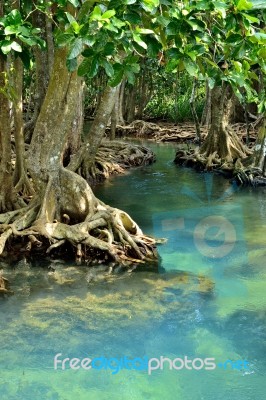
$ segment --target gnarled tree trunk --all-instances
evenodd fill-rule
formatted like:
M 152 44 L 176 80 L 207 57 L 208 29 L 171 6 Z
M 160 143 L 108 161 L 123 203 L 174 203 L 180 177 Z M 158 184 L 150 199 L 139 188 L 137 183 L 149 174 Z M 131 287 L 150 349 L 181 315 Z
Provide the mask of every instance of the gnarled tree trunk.
M 207 159 L 206 167 L 208 168 L 212 167 L 212 164 L 215 159 L 221 164 L 225 163 L 231 163 L 239 158 L 242 159 L 247 155 L 248 151 L 234 132 L 230 129 L 229 124 L 230 115 L 232 110 L 232 100 L 233 92 L 231 86 L 225 83 L 221 86 L 217 86 L 213 88 L 211 96 L 212 100 L 211 113 L 211 125 L 207 137 L 200 150 L 200 154 Z
M 1 122 L 0 137 L 0 180 L 1 184 L 0 189 L 0 212 L 4 212 L 8 210 L 12 210 L 18 206 L 13 185 L 11 158 L 11 130 L 10 109 L 9 94 L 8 87 L 10 76 L 8 76 L 8 72 L 6 58 L 0 54 L 0 118 Z M 0 17 L 4 17 L 4 2 L 0 0 Z
M 30 143 L 33 132 L 45 97 L 48 85 L 51 68 L 53 61 L 53 44 L 51 39 L 50 24 L 47 20 L 47 16 L 42 12 L 36 9 L 33 14 L 33 24 L 36 28 L 40 28 L 42 31 L 42 38 L 47 40 L 47 49 L 42 49 L 36 46 L 34 49 L 35 63 L 36 68 L 35 81 L 34 106 L 33 114 L 30 120 L 25 123 L 24 130 L 25 137 L 27 142 Z
M 114 260 L 118 262 L 142 262 L 149 259 L 154 259 L 155 255 L 153 247 L 155 240 L 143 235 L 141 230 L 128 214 L 115 208 L 109 207 L 96 198 L 86 180 L 74 172 L 63 167 L 63 156 L 69 133 L 76 115 L 76 99 L 80 92 L 82 83 L 76 72 L 69 72 L 66 68 L 67 48 L 56 49 L 53 68 L 46 96 L 36 124 L 28 154 L 28 165 L 30 174 L 32 178 L 36 194 L 28 206 L 23 208 L 16 213 L 8 213 L 0 216 L 0 228 L 3 232 L 0 238 L 0 255 L 4 248 L 7 240 L 11 235 L 19 237 L 28 237 L 28 249 L 37 246 L 42 246 L 49 252 L 65 244 L 70 244 L 75 251 L 78 258 L 90 259 L 93 252 L 100 253 L 101 260 Z M 107 102 L 102 102 L 91 129 L 92 134 L 82 153 L 89 164 L 93 162 L 114 104 L 116 88 L 107 88 L 104 97 Z
M 206 170 L 218 169 L 223 170 L 230 174 L 232 174 L 236 166 L 239 167 L 242 165 L 240 161 L 247 157 L 247 155 L 251 154 L 250 150 L 241 142 L 241 140 L 234 131 L 230 128 L 229 123 L 232 107 L 232 100 L 233 92 L 231 86 L 224 82 L 221 86 L 216 86 L 212 89 L 211 96 L 212 101 L 211 108 L 211 122 L 207 136 L 201 147 L 191 151 L 178 150 L 176 154 L 175 162 L 182 165 L 193 166 L 199 169 L 208 169 Z

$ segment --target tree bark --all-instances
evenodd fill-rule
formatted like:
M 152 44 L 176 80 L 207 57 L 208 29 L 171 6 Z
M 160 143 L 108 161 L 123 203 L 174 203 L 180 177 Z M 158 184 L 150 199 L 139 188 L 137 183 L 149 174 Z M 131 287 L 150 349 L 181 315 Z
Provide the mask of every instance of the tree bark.
M 11 153 L 11 129 L 10 108 L 9 93 L 8 88 L 10 77 L 8 73 L 7 65 L 5 56 L 0 54 L 0 123 L 1 121 L 0 130 L 0 180 L 1 184 L 0 189 L 0 212 L 4 212 L 16 208 L 17 205 L 12 176 Z M 4 16 L 4 2 L 0 0 L 0 17 Z
M 88 178 L 90 169 L 93 163 L 99 147 L 104 136 L 106 128 L 110 118 L 113 109 L 115 104 L 117 89 L 116 87 L 107 86 L 101 98 L 101 102 L 97 110 L 97 112 L 88 134 L 86 137 L 86 142 L 82 146 L 77 154 L 73 156 L 71 161 L 68 167 L 69 170 L 76 171 L 81 167 L 82 169 L 82 176 Z
M 27 143 L 30 143 L 33 131 L 41 109 L 46 93 L 48 85 L 51 66 L 53 62 L 53 48 L 51 49 L 52 44 L 50 39 L 48 43 L 48 50 L 44 50 L 35 45 L 34 51 L 35 63 L 36 68 L 35 83 L 34 106 L 34 111 L 32 116 L 30 120 L 25 124 L 24 129 L 25 138 Z M 44 13 L 37 10 L 35 10 L 33 14 L 33 25 L 37 28 L 41 28 L 42 32 L 42 38 L 46 39 L 46 34 L 47 18 Z M 48 32 L 48 36 L 51 34 Z
M 211 123 L 207 137 L 200 150 L 200 154 L 207 158 L 207 167 L 211 167 L 214 158 L 219 159 L 221 163 L 226 162 L 232 162 L 238 158 L 242 159 L 247 155 L 248 151 L 236 134 L 229 128 L 229 121 L 231 113 L 233 91 L 229 85 L 224 83 L 223 85 L 212 89 L 211 97 L 212 101 L 211 110 Z
M 201 121 L 201 125 L 206 125 L 209 127 L 211 120 L 211 106 L 212 102 L 211 95 L 211 90 L 207 81 L 205 87 L 206 96 L 205 103 L 202 115 Z
M 16 94 L 12 104 L 13 104 L 14 126 L 14 133 L 16 153 L 16 161 L 13 179 L 16 191 L 21 193 L 25 195 L 29 195 L 33 194 L 33 189 L 27 175 L 27 169 L 25 163 L 25 145 L 24 141 L 23 118 L 23 100 L 22 96 L 23 88 L 23 66 L 22 62 L 20 58 L 16 58 L 14 61 L 14 66 L 13 83 Z
M 131 86 L 131 84 L 127 91 L 126 112 L 126 119 L 127 123 L 131 123 L 135 120 L 136 106 L 136 85 Z

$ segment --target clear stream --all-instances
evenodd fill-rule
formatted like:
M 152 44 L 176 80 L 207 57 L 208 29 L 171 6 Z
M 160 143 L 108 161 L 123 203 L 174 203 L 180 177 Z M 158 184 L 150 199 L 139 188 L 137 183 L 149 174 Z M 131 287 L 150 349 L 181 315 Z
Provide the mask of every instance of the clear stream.
M 31 263 L 24 260 L 10 267 L 3 263 L 4 275 L 10 279 L 15 295 L 0 300 L 0 400 L 33 400 L 37 399 L 64 400 L 111 400 L 115 399 L 136 400 L 204 400 L 264 400 L 266 391 L 266 329 L 266 261 L 266 202 L 265 189 L 236 189 L 220 176 L 199 173 L 173 165 L 174 146 L 149 144 L 157 154 L 157 163 L 136 169 L 123 176 L 114 177 L 96 188 L 96 195 L 107 203 L 125 210 L 136 220 L 146 233 L 168 238 L 168 243 L 159 247 L 161 261 L 158 267 L 139 266 L 136 271 L 117 271 L 111 276 L 99 265 L 100 273 L 94 268 L 66 264 L 61 260 L 56 260 L 48 265 L 42 261 Z M 99 359 L 91 370 L 65 368 L 54 370 L 54 356 L 62 352 L 61 358 L 115 358 L 107 369 L 102 368 L 104 361 Z M 143 361 L 152 358 L 160 359 L 161 355 L 175 361 L 175 368 L 170 369 L 170 362 L 165 360 L 163 369 L 148 371 Z M 192 370 L 181 367 L 186 355 L 189 360 L 214 358 L 217 368 L 208 370 L 197 360 Z M 115 369 L 120 358 L 135 359 L 136 369 Z M 154 360 L 153 367 L 160 365 Z

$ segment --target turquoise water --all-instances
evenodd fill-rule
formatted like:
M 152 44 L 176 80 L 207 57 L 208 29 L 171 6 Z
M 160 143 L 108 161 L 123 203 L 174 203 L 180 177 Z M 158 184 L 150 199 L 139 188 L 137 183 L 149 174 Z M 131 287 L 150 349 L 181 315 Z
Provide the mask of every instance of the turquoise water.
M 157 155 L 157 163 L 130 172 L 123 176 L 114 177 L 96 188 L 96 195 L 106 202 L 129 212 L 146 233 L 168 238 L 168 243 L 159 247 L 160 261 L 158 268 L 140 267 L 134 271 L 125 271 L 118 268 L 114 275 L 108 275 L 101 266 L 90 270 L 90 280 L 87 268 L 57 260 L 50 264 L 43 261 L 32 262 L 24 260 L 10 267 L 3 263 L 4 273 L 11 282 L 15 294 L 7 299 L 0 299 L 0 400 L 57 399 L 112 399 L 139 400 L 146 399 L 187 400 L 240 399 L 261 400 L 265 398 L 266 346 L 266 292 L 265 247 L 266 209 L 265 190 L 235 189 L 223 178 L 176 167 L 171 161 L 174 155 L 174 146 L 150 144 Z M 54 369 L 54 356 L 62 352 L 61 358 L 121 358 L 126 356 L 131 360 L 137 357 L 180 359 L 214 358 L 217 366 L 214 370 L 169 369 L 169 362 L 165 361 L 164 368 L 150 371 L 123 369 L 114 374 L 117 361 L 113 360 L 113 369 L 66 370 Z M 250 365 L 240 364 L 240 370 L 228 362 L 226 370 L 222 364 L 226 361 L 246 360 Z

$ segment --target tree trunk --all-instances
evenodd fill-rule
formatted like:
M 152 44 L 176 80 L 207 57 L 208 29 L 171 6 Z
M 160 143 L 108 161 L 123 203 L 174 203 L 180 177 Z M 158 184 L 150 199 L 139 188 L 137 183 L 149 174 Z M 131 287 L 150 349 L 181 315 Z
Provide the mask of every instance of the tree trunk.
M 126 110 L 126 120 L 129 124 L 133 122 L 135 120 L 136 104 L 136 85 L 132 86 L 130 85 L 127 92 L 127 100 L 126 105 L 127 103 Z
M 205 104 L 202 115 L 201 121 L 201 125 L 206 125 L 209 127 L 211 120 L 211 106 L 212 102 L 211 95 L 211 91 L 208 83 L 207 81 L 205 86 L 206 92 L 206 97 Z
M 11 153 L 11 131 L 10 108 L 8 85 L 9 79 L 7 65 L 5 57 L 0 54 L 0 119 L 1 123 L 0 136 L 0 180 L 1 184 L 0 189 L 0 212 L 4 212 L 16 208 L 17 205 L 12 176 Z M 0 17 L 4 17 L 4 2 L 0 0 Z
M 88 261 L 97 257 L 97 261 L 115 261 L 121 263 L 144 262 L 144 260 L 154 260 L 156 256 L 154 250 L 155 240 L 144 235 L 136 223 L 123 211 L 107 206 L 95 197 L 89 185 L 83 178 L 72 171 L 63 167 L 63 156 L 69 132 L 76 116 L 77 98 L 81 89 L 81 81 L 76 72 L 69 72 L 66 67 L 67 48 L 56 49 L 52 72 L 46 96 L 37 121 L 28 153 L 28 163 L 36 194 L 28 206 L 21 209 L 16 213 L 9 213 L 0 215 L 0 229 L 3 233 L 0 237 L 0 254 L 2 254 L 7 240 L 10 236 L 19 237 L 28 237 L 27 249 L 37 246 L 43 247 L 47 254 L 63 245 L 70 245 L 75 252 L 79 260 L 82 256 Z M 92 126 L 88 143 L 84 147 L 84 160 L 92 163 L 100 143 L 114 105 L 116 88 L 107 87 L 97 114 Z
M 35 86 L 34 103 L 34 111 L 32 116 L 30 120 L 25 124 L 24 131 L 26 142 L 30 143 L 33 131 L 41 109 L 46 93 L 48 85 L 51 65 L 53 61 L 52 58 L 53 49 L 49 48 L 53 45 L 48 41 L 48 50 L 44 50 L 35 45 L 34 52 L 35 61 L 36 69 Z M 37 28 L 42 28 L 42 35 L 43 39 L 46 39 L 46 32 L 47 18 L 44 13 L 39 11 L 40 10 L 35 10 L 33 14 L 33 25 Z M 48 35 L 50 34 L 48 31 Z
M 14 128 L 14 133 L 16 153 L 16 161 L 14 174 L 13 181 L 17 192 L 20 192 L 24 195 L 29 195 L 33 194 L 33 189 L 27 175 L 27 169 L 25 163 L 25 146 L 24 141 L 23 118 L 23 100 L 22 96 L 23 88 L 23 65 L 21 60 L 18 56 L 14 61 L 14 66 L 13 83 L 14 89 L 16 94 L 13 101 Z
M 93 122 L 90 128 L 88 135 L 86 135 L 86 141 L 75 156 L 73 156 L 71 161 L 68 167 L 69 170 L 76 171 L 81 167 L 82 169 L 82 176 L 88 179 L 90 169 L 93 163 L 99 147 L 101 143 L 105 133 L 106 129 L 108 123 L 113 109 L 115 104 L 117 89 L 116 87 L 107 86 L 101 98 L 100 104 Z
M 117 117 L 116 109 L 115 105 L 111 114 L 111 120 L 110 135 L 110 139 L 113 140 L 115 139 L 116 135 L 117 120 L 116 115 Z
M 126 82 L 127 81 L 123 80 L 117 89 L 117 93 L 116 106 L 115 106 L 117 117 L 116 115 L 117 124 L 122 126 L 126 124 L 125 123 L 123 112 L 123 108 L 124 98 L 125 86 Z
M 207 137 L 200 150 L 200 154 L 207 159 L 206 167 L 211 168 L 214 160 L 215 160 L 222 164 L 225 162 L 230 164 L 238 158 L 242 159 L 248 154 L 248 150 L 242 143 L 237 134 L 232 131 L 229 126 L 229 121 L 231 113 L 232 99 L 233 92 L 231 87 L 227 84 L 224 83 L 222 86 L 213 88 L 211 95 L 212 100 L 211 111 L 211 125 Z

